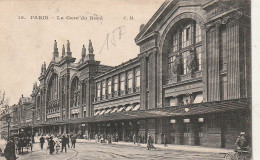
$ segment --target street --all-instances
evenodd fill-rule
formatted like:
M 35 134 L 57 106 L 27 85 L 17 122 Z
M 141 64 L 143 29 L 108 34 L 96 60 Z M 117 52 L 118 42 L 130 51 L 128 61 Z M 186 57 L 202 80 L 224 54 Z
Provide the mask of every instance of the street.
M 136 145 L 137 146 L 133 146 L 118 144 L 98 144 L 91 142 L 86 142 L 82 143 L 76 143 L 76 148 L 74 149 L 69 148 L 66 153 L 61 153 L 50 155 L 48 152 L 47 154 L 46 143 L 43 150 L 40 149 L 39 143 L 34 144 L 33 151 L 23 155 L 16 155 L 19 157 L 18 160 L 28 160 L 26 159 L 35 160 L 57 160 L 55 159 L 64 160 L 66 159 L 71 160 L 82 160 L 87 159 L 85 160 L 104 159 L 150 159 L 148 160 L 168 159 L 203 160 L 218 160 L 223 159 L 224 154 L 214 153 L 209 153 L 203 152 L 203 153 L 188 151 L 178 151 L 170 149 L 159 148 L 155 150 L 147 150 L 145 147 Z M 1 159 L 5 159 L 2 156 Z

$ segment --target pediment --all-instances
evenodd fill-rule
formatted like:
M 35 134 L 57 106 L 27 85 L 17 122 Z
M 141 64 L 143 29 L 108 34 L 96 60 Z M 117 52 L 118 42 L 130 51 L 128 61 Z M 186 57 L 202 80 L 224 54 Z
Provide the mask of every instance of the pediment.
M 175 12 L 181 7 L 186 6 L 201 6 L 201 4 L 204 4 L 207 0 L 196 1 L 196 0 L 191 1 L 185 0 L 167 0 L 169 1 L 165 1 L 152 17 L 147 23 L 141 30 L 135 39 L 136 44 L 140 44 L 141 41 L 146 38 L 151 36 L 158 32 L 158 29 L 161 28 L 170 16 Z

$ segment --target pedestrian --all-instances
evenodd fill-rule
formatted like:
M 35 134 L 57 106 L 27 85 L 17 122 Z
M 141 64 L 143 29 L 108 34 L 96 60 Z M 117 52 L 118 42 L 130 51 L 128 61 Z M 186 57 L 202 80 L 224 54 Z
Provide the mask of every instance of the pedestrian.
M 60 143 L 59 139 L 55 142 L 56 144 L 56 154 L 58 154 L 60 150 Z
M 136 142 L 136 136 L 134 132 L 133 137 L 133 141 L 135 145 Z
M 163 134 L 164 147 L 168 147 L 167 142 L 167 140 L 166 133 Z
M 45 142 L 45 140 L 43 136 L 41 136 L 40 139 L 41 151 L 43 148 L 43 146 Z
M 69 142 L 70 144 L 69 139 L 69 135 L 67 135 L 66 138 L 66 142 L 68 146 L 68 149 L 70 147 Z
M 11 138 L 7 143 L 5 149 L 4 148 L 4 153 L 6 160 L 16 160 L 15 148 L 15 144 L 13 140 Z
M 53 141 L 53 137 L 50 137 L 49 144 L 48 142 L 49 145 L 50 153 L 51 155 L 54 151 L 55 142 Z
M 116 133 L 116 141 L 118 144 L 119 138 L 118 133 Z
M 98 143 L 98 134 L 95 134 L 95 142 Z
M 76 135 L 74 135 L 73 137 L 72 135 L 71 141 L 72 145 L 71 148 L 75 148 L 76 139 Z
M 61 151 L 62 153 L 64 148 L 65 150 L 65 154 L 67 151 L 67 147 L 66 149 L 67 141 L 67 137 L 66 139 L 65 135 L 63 135 L 61 140 L 62 146 L 62 150 Z
M 147 142 L 147 149 L 150 150 L 151 146 L 151 135 L 148 131 Z

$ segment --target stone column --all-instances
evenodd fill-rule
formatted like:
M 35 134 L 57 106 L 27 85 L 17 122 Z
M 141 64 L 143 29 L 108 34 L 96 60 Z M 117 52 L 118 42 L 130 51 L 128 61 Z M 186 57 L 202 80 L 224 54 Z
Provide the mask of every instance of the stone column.
M 142 55 L 140 55 L 140 109 L 143 110 L 147 109 L 147 61 L 146 56 Z
M 149 52 L 149 70 L 148 76 L 149 84 L 149 98 L 148 107 L 149 109 L 153 108 L 157 108 L 157 48 L 155 48 L 150 51 Z
M 79 100 L 79 118 L 82 118 L 83 116 L 83 107 L 82 103 L 83 105 L 82 101 L 83 97 L 82 98 L 83 92 L 83 85 L 84 81 L 85 80 L 79 82 L 80 91 L 79 89 L 79 92 L 80 95 Z

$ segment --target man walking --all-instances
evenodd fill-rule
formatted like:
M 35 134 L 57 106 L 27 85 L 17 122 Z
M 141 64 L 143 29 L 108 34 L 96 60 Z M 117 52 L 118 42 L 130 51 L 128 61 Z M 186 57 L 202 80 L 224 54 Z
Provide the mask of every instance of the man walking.
M 72 145 L 71 148 L 75 148 L 76 138 L 75 134 L 74 136 L 71 137 L 71 141 Z
M 43 146 L 45 142 L 45 140 L 43 136 L 42 137 L 41 135 L 40 140 L 41 149 L 43 149 Z
M 136 142 L 136 136 L 137 135 L 133 134 L 133 139 L 134 145 Z
M 168 147 L 167 142 L 167 140 L 166 133 L 163 134 L 164 147 Z
M 63 135 L 61 140 L 62 144 L 62 149 L 61 151 L 62 153 L 64 148 L 65 150 L 65 154 L 67 151 L 67 147 L 66 149 L 67 141 L 67 137 L 66 139 L 65 135 Z

